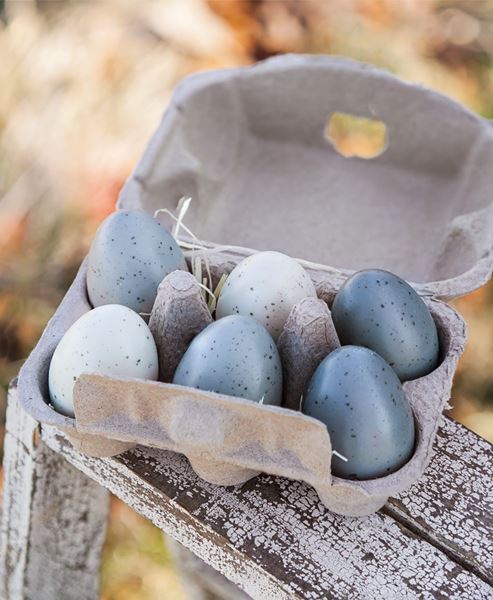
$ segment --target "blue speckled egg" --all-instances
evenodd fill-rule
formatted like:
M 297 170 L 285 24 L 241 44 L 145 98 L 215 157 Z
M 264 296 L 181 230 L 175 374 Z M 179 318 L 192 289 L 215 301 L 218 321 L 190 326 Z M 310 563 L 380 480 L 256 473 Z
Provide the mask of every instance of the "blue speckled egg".
M 304 413 L 321 421 L 327 426 L 333 449 L 346 458 L 347 463 L 335 454 L 332 459 L 332 474 L 343 478 L 364 480 L 385 476 L 401 467 L 411 458 L 414 449 L 415 435 L 413 414 L 397 375 L 383 359 L 373 351 L 363 347 L 345 346 L 334 351 L 321 362 L 311 380 L 301 408 Z
M 439 358 L 439 343 L 437 329 L 429 310 L 424 302 L 410 285 L 396 275 L 383 270 L 374 269 L 357 272 L 347 280 L 336 296 L 332 306 L 332 318 L 342 345 L 352 344 L 369 348 L 377 352 L 391 365 L 402 381 L 414 379 L 426 375 L 437 366 Z
M 218 320 L 212 323 L 194 338 L 179 364 L 172 383 L 243 398 L 272 405 L 280 405 L 282 392 L 282 368 L 277 348 L 267 329 L 251 317 L 233 315 Z
M 175 240 L 163 225 L 142 210 L 131 210 L 115 212 L 103 221 L 97 232 L 90 249 L 88 263 L 87 286 L 90 301 L 94 307 L 109 304 L 120 304 L 142 313 L 151 313 L 158 286 L 164 277 L 175 270 L 186 269 L 186 263 L 182 252 Z

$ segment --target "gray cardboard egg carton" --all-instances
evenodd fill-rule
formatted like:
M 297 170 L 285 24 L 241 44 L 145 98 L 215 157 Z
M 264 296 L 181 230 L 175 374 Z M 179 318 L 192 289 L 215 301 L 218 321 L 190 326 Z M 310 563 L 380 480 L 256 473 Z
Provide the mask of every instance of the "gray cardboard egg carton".
M 221 244 L 221 250 L 208 255 L 215 281 L 253 249 L 274 249 L 319 265 L 308 268 L 320 298 L 329 305 L 342 282 L 355 270 L 367 267 L 383 267 L 411 281 L 428 304 L 439 330 L 442 354 L 440 366 L 428 376 L 403 384 L 417 422 L 417 445 L 412 459 L 396 473 L 370 481 L 347 481 L 330 476 L 331 446 L 327 430 L 321 423 L 298 412 L 163 383 L 85 375 L 75 385 L 76 420 L 58 414 L 48 405 L 47 374 L 53 349 L 69 326 L 89 308 L 85 285 L 85 263 L 22 371 L 19 379 L 20 396 L 25 409 L 37 419 L 66 431 L 75 445 L 88 454 L 112 455 L 140 443 L 185 453 L 198 475 L 216 484 L 240 484 L 261 471 L 306 481 L 315 487 L 323 503 L 338 514 L 367 515 L 419 479 L 430 459 L 436 430 L 450 394 L 454 372 L 465 342 L 465 326 L 460 316 L 442 300 L 470 292 L 490 279 L 493 265 L 493 171 L 493 138 L 490 124 L 442 95 L 402 82 L 385 72 L 338 57 L 283 56 L 246 69 L 218 71 L 190 77 L 178 87 L 161 123 L 120 197 L 119 208 L 174 209 L 181 196 L 194 198 L 185 222 L 199 238 Z M 372 161 L 339 156 L 324 135 L 326 120 L 334 110 L 385 121 L 388 129 L 388 148 Z M 315 358 L 328 350 L 317 346 L 317 327 L 300 340 L 306 308 L 292 318 L 285 336 L 287 348 L 303 348 Z M 285 381 L 298 382 L 295 360 L 290 361 Z M 185 336 L 200 326 L 200 318 L 174 333 Z

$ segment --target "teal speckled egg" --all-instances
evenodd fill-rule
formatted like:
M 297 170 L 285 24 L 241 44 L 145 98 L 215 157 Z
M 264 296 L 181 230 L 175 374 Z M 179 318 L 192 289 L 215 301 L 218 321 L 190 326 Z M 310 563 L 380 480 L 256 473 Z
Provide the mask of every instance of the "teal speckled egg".
M 362 347 L 344 346 L 331 353 L 320 363 L 311 380 L 302 405 L 302 412 L 321 421 L 326 425 L 331 438 L 332 448 L 346 458 L 347 463 L 335 454 L 332 459 L 332 471 L 334 475 L 347 479 L 365 480 L 385 476 L 403 466 L 412 457 L 415 440 L 415 431 L 412 411 L 397 375 L 383 359 L 373 351 Z
M 402 381 L 410 380 L 426 375 L 437 367 L 439 356 L 439 342 L 437 329 L 428 307 L 412 287 L 396 275 L 382 270 L 372 269 L 358 272 L 348 279 L 337 294 L 331 309 L 333 321 L 342 345 L 352 344 L 369 348 L 375 351 L 391 365 Z
M 193 339 L 189 347 L 179 363 L 173 379 L 173 383 L 199 389 L 238 397 L 273 405 L 280 405 L 282 393 L 282 372 L 281 363 L 277 348 L 267 329 L 251 317 L 233 315 L 218 320 L 212 323 Z

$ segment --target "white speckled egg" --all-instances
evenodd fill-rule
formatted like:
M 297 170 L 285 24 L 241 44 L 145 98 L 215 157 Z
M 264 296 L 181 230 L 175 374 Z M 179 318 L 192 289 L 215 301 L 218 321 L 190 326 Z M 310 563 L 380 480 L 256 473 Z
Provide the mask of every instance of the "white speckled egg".
M 293 306 L 302 299 L 306 297 L 316 297 L 316 291 L 314 285 L 309 276 L 300 264 L 287 255 L 273 251 L 267 251 L 254 254 L 246 258 L 237 265 L 228 277 L 221 291 L 217 304 L 216 315 L 218 319 L 227 316 L 236 314 L 253 317 L 267 328 L 274 340 L 278 338 Z
M 78 319 L 67 331 L 56 348 L 51 361 L 49 371 L 49 391 L 52 404 L 59 413 L 74 417 L 73 398 L 73 389 L 75 381 L 83 373 L 131 377 L 154 380 L 158 379 L 158 356 L 155 342 L 147 325 L 141 317 L 129 308 L 119 305 L 106 305 L 91 310 Z

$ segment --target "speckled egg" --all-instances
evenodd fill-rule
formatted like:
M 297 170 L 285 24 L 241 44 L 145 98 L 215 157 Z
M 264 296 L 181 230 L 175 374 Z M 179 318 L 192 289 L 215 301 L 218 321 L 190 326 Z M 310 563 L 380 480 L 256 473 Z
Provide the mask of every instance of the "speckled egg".
M 394 369 L 401 381 L 410 380 L 426 375 L 437 366 L 439 358 L 439 343 L 437 329 L 428 307 L 412 287 L 399 277 L 386 271 L 376 270 L 359 271 L 347 280 L 336 296 L 332 306 L 332 318 L 342 345 L 350 344 L 368 347 L 380 354 Z
M 106 305 L 91 310 L 78 319 L 67 331 L 56 348 L 49 367 L 49 391 L 52 404 L 57 411 L 68 416 L 74 416 L 73 399 L 73 387 L 76 380 L 82 373 L 86 373 L 138 378 L 154 380 L 158 380 L 158 355 L 154 340 L 148 327 L 142 318 L 129 308 L 119 305 Z
M 312 378 L 302 405 L 303 412 L 321 421 L 327 426 L 333 449 L 346 458 L 347 462 L 335 454 L 332 459 L 332 473 L 338 477 L 363 480 L 382 477 L 400 468 L 411 458 L 414 449 L 415 433 L 413 414 L 397 375 L 383 359 L 373 351 L 362 347 L 344 346 L 329 354 L 319 365 Z
M 293 306 L 304 297 L 316 297 L 316 290 L 309 276 L 300 264 L 290 257 L 281 253 L 272 251 L 257 253 L 246 258 L 237 265 L 228 277 L 221 291 L 218 301 L 216 313 L 218 319 L 228 315 L 238 314 L 252 317 L 264 325 L 275 340 L 278 338 Z
M 253 318 L 233 315 L 218 320 L 212 323 L 195 337 L 179 363 L 172 383 L 243 398 L 272 405 L 280 405 L 282 392 L 282 371 L 280 359 L 276 345 L 267 330 Z
M 117 211 L 103 221 L 96 234 L 89 252 L 87 282 L 89 298 L 94 307 L 109 304 L 122 304 L 137 312 L 150 313 L 156 296 L 158 286 L 164 277 L 175 270 L 186 269 L 186 263 L 182 252 L 175 240 L 163 225 L 142 210 Z

